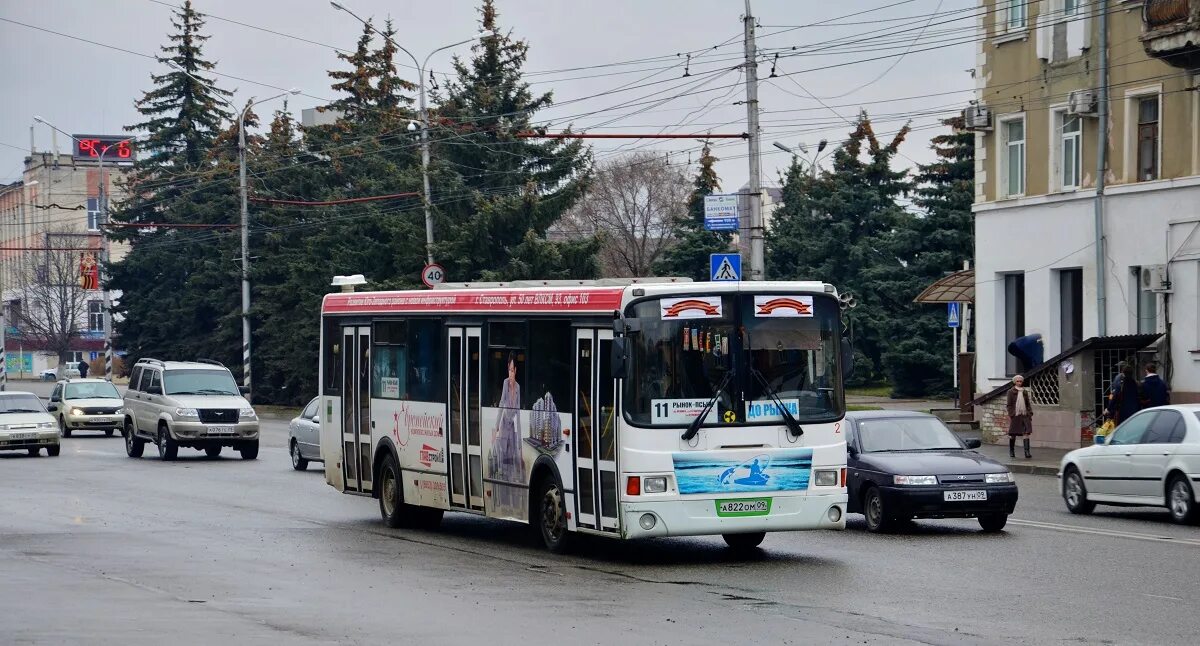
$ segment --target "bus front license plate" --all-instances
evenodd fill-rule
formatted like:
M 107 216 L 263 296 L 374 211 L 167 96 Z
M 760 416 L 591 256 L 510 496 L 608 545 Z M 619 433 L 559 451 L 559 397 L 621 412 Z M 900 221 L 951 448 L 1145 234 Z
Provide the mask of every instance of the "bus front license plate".
M 771 499 L 767 498 L 757 499 L 717 500 L 717 512 L 718 516 L 756 516 L 769 514 L 771 506 Z

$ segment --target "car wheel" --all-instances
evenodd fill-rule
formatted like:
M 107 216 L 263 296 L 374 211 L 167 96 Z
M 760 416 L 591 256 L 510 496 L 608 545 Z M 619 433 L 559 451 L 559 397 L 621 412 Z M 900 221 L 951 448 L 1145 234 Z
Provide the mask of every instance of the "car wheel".
M 112 437 L 114 434 L 114 430 L 112 429 L 106 429 L 104 434 L 108 437 Z
M 219 457 L 222 451 L 222 447 L 218 445 L 219 446 L 211 446 L 205 447 L 205 452 L 207 457 L 211 459 L 215 459 Z
M 1095 504 L 1087 499 L 1087 491 L 1082 477 L 1076 468 L 1068 467 L 1064 480 L 1062 496 L 1069 511 L 1073 514 L 1090 514 L 1095 508 Z
M 892 520 L 887 514 L 882 496 L 878 488 L 871 486 L 864 495 L 863 511 L 866 521 L 868 530 L 875 533 L 881 533 L 890 530 L 892 526 Z
M 56 457 L 60 455 L 61 450 L 61 446 L 56 444 L 57 445 L 47 446 L 46 449 L 47 455 L 51 457 Z
M 254 460 L 258 457 L 259 449 L 259 442 L 256 440 L 241 445 L 238 450 L 243 460 Z
M 177 459 L 178 453 L 178 445 L 170 436 L 168 428 L 164 425 L 159 427 L 158 441 L 157 444 L 160 459 L 164 461 L 173 461 Z
M 306 471 L 309 461 L 302 457 L 298 444 L 295 440 L 292 440 L 290 448 L 291 458 L 293 468 L 298 471 Z
M 747 551 L 758 547 L 765 538 L 766 532 L 754 532 L 752 533 L 722 534 L 722 536 L 728 547 L 736 551 Z
M 561 488 L 554 477 L 543 477 L 536 491 L 536 495 L 538 515 L 537 522 L 543 545 L 552 553 L 561 554 L 569 551 L 573 537 L 567 527 L 567 518 L 564 499 Z
M 145 441 L 136 436 L 133 423 L 130 421 L 126 422 L 124 436 L 127 454 L 131 458 L 139 458 L 143 455 Z
M 990 514 L 979 516 L 978 521 L 984 532 L 999 532 L 1004 528 L 1008 519 L 1008 514 L 998 513 L 1000 514 Z
M 64 437 L 71 437 L 71 429 L 68 428 L 63 417 L 61 415 L 58 419 L 58 423 L 61 435 Z
M 1190 484 L 1186 478 L 1177 474 L 1171 481 L 1168 487 L 1168 505 L 1173 521 L 1180 524 L 1189 524 L 1195 522 L 1197 518 L 1196 506 L 1193 491 Z
M 28 450 L 28 455 L 32 457 L 38 457 L 40 452 L 40 448 L 31 448 L 29 449 Z

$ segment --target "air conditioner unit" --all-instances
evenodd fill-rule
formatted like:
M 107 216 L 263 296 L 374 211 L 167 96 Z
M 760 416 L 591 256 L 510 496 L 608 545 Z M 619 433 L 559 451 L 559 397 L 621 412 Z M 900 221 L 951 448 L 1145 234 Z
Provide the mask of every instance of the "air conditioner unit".
M 1079 90 L 1070 92 L 1068 96 L 1068 105 L 1067 110 L 1068 114 L 1083 116 L 1095 115 L 1097 111 L 1097 94 L 1094 90 L 1089 89 L 1085 90 Z
M 992 130 L 990 109 L 983 105 L 975 104 L 967 107 L 963 114 L 965 128 L 969 130 Z
M 1168 275 L 1166 265 L 1148 265 L 1141 268 L 1140 280 L 1143 289 L 1149 291 L 1157 293 L 1167 293 L 1172 291 L 1172 287 Z

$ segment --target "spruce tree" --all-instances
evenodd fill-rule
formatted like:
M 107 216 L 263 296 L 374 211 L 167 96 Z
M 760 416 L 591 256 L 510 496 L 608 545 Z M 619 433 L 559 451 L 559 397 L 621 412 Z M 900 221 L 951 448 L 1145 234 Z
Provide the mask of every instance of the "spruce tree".
M 914 295 L 892 292 L 894 277 L 904 269 L 903 258 L 897 254 L 895 232 L 906 228 L 911 217 L 896 201 L 910 189 L 906 171 L 892 170 L 891 162 L 909 130 L 906 126 L 886 146 L 877 139 L 867 115 L 863 112 L 847 141 L 834 153 L 832 168 L 814 179 L 797 161 L 787 170 L 783 187 L 783 204 L 774 212 L 767 238 L 768 275 L 781 279 L 826 281 L 855 296 L 859 306 L 846 314 L 857 358 L 852 384 L 878 378 L 883 373 L 884 326 Z
M 961 116 L 943 121 L 952 131 L 932 138 L 931 147 L 938 158 L 933 163 L 919 166 L 915 177 L 914 204 L 923 212 L 910 221 L 910 228 L 897 236 L 906 264 L 892 288 L 910 300 L 933 282 L 963 267 L 963 263 L 973 257 L 973 220 L 971 209 L 974 198 L 974 135 L 964 129 Z M 947 350 L 952 333 L 946 326 L 944 306 L 926 305 L 907 302 L 892 318 L 884 330 L 889 341 L 882 359 L 896 396 L 919 396 L 949 394 L 953 391 L 951 355 Z
M 687 213 L 676 224 L 678 242 L 666 251 L 661 261 L 656 264 L 655 273 L 661 276 L 689 277 L 698 281 L 708 281 L 709 277 L 710 254 L 729 251 L 732 243 L 732 235 L 726 232 L 707 231 L 704 227 L 704 197 L 720 191 L 719 180 L 714 167 L 717 158 L 712 155 L 710 143 L 706 141 L 700 153 L 699 168 L 693 183 L 693 190 L 689 199 Z
M 126 193 L 129 197 L 115 207 L 111 218 L 118 223 L 236 224 L 238 210 L 236 165 L 210 153 L 230 113 L 222 102 L 231 93 L 215 87 L 208 75 L 216 66 L 203 56 L 202 46 L 208 37 L 202 33 L 204 21 L 188 1 L 172 15 L 173 33 L 158 60 L 179 68 L 150 77 L 154 85 L 135 105 L 145 120 L 126 129 L 144 133 L 139 142 L 140 156 L 127 180 Z M 134 359 L 143 356 L 190 358 L 205 356 L 240 365 L 240 314 L 238 272 L 231 259 L 236 257 L 237 233 L 162 228 L 152 233 L 129 227 L 109 232 L 112 238 L 130 241 L 130 252 L 111 267 L 109 287 L 122 293 L 116 311 L 119 345 Z
M 595 255 L 598 245 L 594 239 L 546 241 L 546 231 L 568 211 L 581 196 L 590 168 L 590 154 L 580 141 L 520 139 L 518 133 L 531 131 L 534 114 L 552 104 L 552 93 L 534 95 L 521 75 L 528 53 L 528 43 L 501 32 L 494 0 L 485 0 L 481 8 L 481 31 L 489 34 L 473 47 L 471 60 L 454 59 L 455 75 L 434 118 L 435 161 L 440 167 L 432 201 L 438 209 L 436 258 L 444 265 L 451 280 L 541 278 L 552 276 L 579 278 L 594 276 L 598 271 Z

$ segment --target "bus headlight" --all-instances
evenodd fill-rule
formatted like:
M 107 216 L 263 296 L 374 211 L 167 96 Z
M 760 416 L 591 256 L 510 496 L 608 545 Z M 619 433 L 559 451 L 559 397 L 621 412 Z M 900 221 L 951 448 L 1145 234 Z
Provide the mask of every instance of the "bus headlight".
M 645 477 L 643 480 L 643 489 L 644 493 L 665 493 L 667 490 L 667 477 Z
M 838 470 L 816 470 L 814 474 L 814 480 L 815 486 L 824 487 L 830 487 L 838 485 Z

